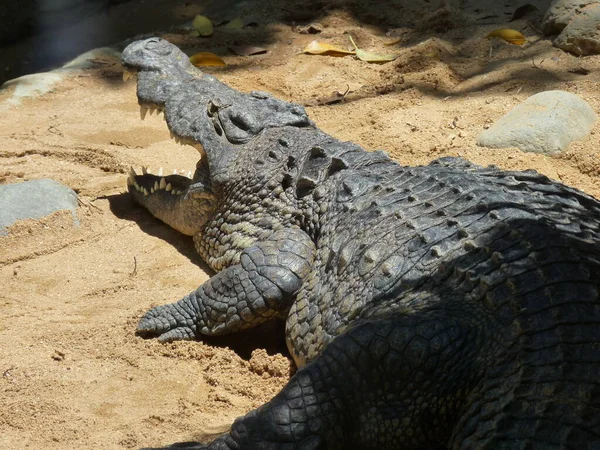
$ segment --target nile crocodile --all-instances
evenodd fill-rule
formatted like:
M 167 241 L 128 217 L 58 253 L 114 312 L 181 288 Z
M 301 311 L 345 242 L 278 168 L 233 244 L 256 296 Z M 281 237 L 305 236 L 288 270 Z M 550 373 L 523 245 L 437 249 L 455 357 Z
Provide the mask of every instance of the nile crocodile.
M 129 44 L 121 56 L 126 72 L 137 73 L 137 96 L 143 115 L 149 109 L 161 110 L 174 139 L 197 148 L 201 155 L 192 178 L 130 173 L 128 183 L 132 198 L 160 220 L 192 238 L 198 253 L 218 274 L 176 303 L 152 308 L 139 322 L 137 334 L 157 337 L 163 342 L 236 332 L 279 317 L 286 320 L 286 343 L 299 369 L 282 391 L 266 404 L 235 421 L 228 433 L 196 448 L 223 449 L 517 449 L 592 448 L 600 439 L 600 201 L 532 171 L 517 172 L 481 167 L 459 158 L 443 158 L 421 167 L 402 167 L 381 151 L 369 152 L 350 142 L 342 142 L 319 130 L 299 105 L 282 101 L 262 92 L 240 93 L 195 68 L 179 48 L 157 37 Z

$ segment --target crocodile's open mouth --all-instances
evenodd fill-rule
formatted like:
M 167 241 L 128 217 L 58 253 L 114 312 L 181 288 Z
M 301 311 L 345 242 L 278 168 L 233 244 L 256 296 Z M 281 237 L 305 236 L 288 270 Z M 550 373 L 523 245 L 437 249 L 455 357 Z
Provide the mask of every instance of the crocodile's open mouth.
M 139 200 L 141 196 L 147 197 L 154 195 L 165 195 L 174 196 L 185 195 L 196 177 L 194 172 L 182 170 L 174 170 L 173 174 L 163 175 L 163 168 L 160 168 L 156 174 L 151 174 L 147 167 L 143 167 L 139 175 L 132 166 L 127 181 L 128 188 Z M 189 145 L 195 148 L 200 154 L 200 160 L 197 165 L 197 169 L 202 167 L 206 173 L 203 174 L 203 181 L 208 180 L 208 165 L 201 162 L 206 159 L 206 153 L 202 144 L 187 137 L 178 135 L 177 133 L 170 129 L 170 137 L 177 143 L 181 145 Z M 169 126 L 165 113 L 165 106 L 140 99 L 138 101 L 141 120 L 145 120 L 147 115 L 163 115 L 166 125 Z M 126 82 L 132 79 L 138 81 L 138 69 L 124 66 L 123 79 Z
M 137 77 L 137 95 L 141 119 L 150 114 L 163 114 L 172 138 L 181 145 L 192 145 L 200 154 L 200 160 L 191 179 L 176 174 L 167 176 L 131 172 L 128 178 L 129 189 L 135 200 L 157 217 L 178 229 L 186 228 L 186 233 L 198 229 L 203 222 L 203 216 L 216 207 L 216 194 L 228 181 L 239 155 L 244 151 L 253 150 L 252 142 L 267 129 L 287 127 L 314 127 L 302 106 L 280 100 L 265 92 L 253 91 L 246 94 L 229 87 L 211 75 L 202 72 L 191 64 L 188 56 L 174 45 L 159 37 L 131 43 L 123 50 L 122 59 L 125 80 Z
M 201 143 L 175 133 L 171 128 L 165 115 L 166 123 L 170 130 L 171 138 L 181 145 L 192 145 L 201 155 L 194 171 L 188 170 L 174 170 L 172 174 L 164 173 L 163 168 L 158 169 L 155 173 L 151 173 L 146 167 L 142 167 L 140 174 L 132 166 L 127 179 L 128 190 L 136 202 L 147 209 L 150 213 L 184 234 L 193 235 L 197 233 L 207 214 L 213 207 L 213 197 L 210 187 L 210 177 L 208 159 Z M 143 121 L 147 115 L 160 114 L 167 115 L 165 106 L 139 99 L 140 117 Z M 137 77 L 137 71 L 125 69 L 123 76 L 124 82 Z

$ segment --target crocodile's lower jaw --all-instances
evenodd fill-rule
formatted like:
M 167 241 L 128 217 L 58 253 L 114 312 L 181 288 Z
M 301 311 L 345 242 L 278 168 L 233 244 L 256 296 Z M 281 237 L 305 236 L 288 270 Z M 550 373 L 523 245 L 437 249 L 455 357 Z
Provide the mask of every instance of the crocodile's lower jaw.
M 173 171 L 173 175 L 163 176 L 163 168 L 159 169 L 157 175 L 150 174 L 146 167 L 142 167 L 142 174 L 138 175 L 133 167 L 131 167 L 127 181 L 127 184 L 130 191 L 134 189 L 141 194 L 148 196 L 160 191 L 174 195 L 179 195 L 185 192 L 191 182 L 192 176 L 192 172 L 188 171 L 186 177 L 182 171 L 181 176 L 176 169 Z

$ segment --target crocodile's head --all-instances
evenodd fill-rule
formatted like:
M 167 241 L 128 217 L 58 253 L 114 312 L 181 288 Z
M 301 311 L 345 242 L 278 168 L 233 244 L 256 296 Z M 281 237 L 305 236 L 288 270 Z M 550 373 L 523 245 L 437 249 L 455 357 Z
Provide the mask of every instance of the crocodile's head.
M 122 53 L 122 62 L 125 70 L 124 78 L 137 74 L 137 93 L 142 119 L 148 110 L 158 110 L 163 113 L 172 137 L 181 143 L 191 145 L 199 151 L 201 158 L 192 179 L 175 175 L 164 177 L 147 174 L 138 175 L 132 172 L 128 182 L 130 190 L 136 201 L 146 207 L 152 214 L 183 233 L 192 235 L 197 233 L 215 208 L 219 187 L 229 179 L 229 168 L 241 151 L 251 151 L 253 138 L 267 128 L 289 126 L 313 126 L 301 106 L 282 101 L 262 92 L 241 93 L 225 85 L 212 76 L 201 72 L 190 63 L 188 56 L 171 43 L 159 38 L 151 38 L 130 44 Z

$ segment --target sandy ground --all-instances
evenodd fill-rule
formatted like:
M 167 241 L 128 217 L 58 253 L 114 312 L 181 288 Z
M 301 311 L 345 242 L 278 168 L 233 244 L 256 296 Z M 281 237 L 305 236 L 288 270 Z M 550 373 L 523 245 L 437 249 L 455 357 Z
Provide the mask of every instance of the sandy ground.
M 92 69 L 80 71 L 41 97 L 29 99 L 2 112 L 0 119 L 0 184 L 49 177 L 72 187 L 80 195 L 79 227 L 74 226 L 68 213 L 57 213 L 42 220 L 16 223 L 0 243 L 0 448 L 99 449 L 135 448 L 189 440 L 221 429 L 238 416 L 270 399 L 284 384 L 294 369 L 286 354 L 281 324 L 241 336 L 164 345 L 134 336 L 137 319 L 151 306 L 175 301 L 211 276 L 194 251 L 189 238 L 179 235 L 133 204 L 125 192 L 128 166 L 191 170 L 197 161 L 196 151 L 172 142 L 161 115 L 140 121 L 133 83 L 121 83 L 121 67 L 112 60 L 99 60 Z M 390 25 L 399 14 L 395 11 L 358 11 L 332 7 L 314 11 L 325 30 L 318 36 L 295 33 L 292 22 L 307 23 L 266 2 L 257 2 L 240 13 L 258 17 L 258 27 L 235 32 L 218 29 L 210 39 L 199 39 L 173 33 L 164 36 L 191 52 L 206 50 L 221 54 L 229 66 L 207 70 L 239 90 L 267 90 L 287 100 L 309 104 L 334 92 L 350 90 L 343 103 L 306 108 L 319 127 L 343 140 L 353 140 L 369 150 L 383 148 L 402 164 L 424 164 L 441 156 L 460 155 L 482 165 L 494 164 L 509 169 L 534 169 L 600 198 L 600 122 L 588 137 L 556 157 L 522 153 L 515 149 L 493 150 L 475 147 L 477 133 L 529 96 L 542 90 L 561 89 L 580 95 L 600 113 L 600 57 L 577 58 L 557 50 L 523 19 L 507 25 L 505 15 L 455 28 L 462 17 L 441 14 L 442 18 L 414 15 L 412 27 L 401 28 Z M 378 66 L 353 59 L 299 54 L 313 38 L 345 46 L 350 32 L 361 46 L 372 51 L 401 54 L 396 61 Z M 530 42 L 521 48 L 483 39 L 490 30 L 508 25 L 524 32 Z M 234 56 L 225 48 L 232 43 L 262 45 L 269 49 L 267 54 L 251 57 Z M 386 33 L 402 38 L 398 44 L 385 47 Z M 12 88 L 0 92 L 0 103 L 10 98 Z M 586 76 L 571 72 L 582 68 L 591 71 Z M 373 26 L 385 15 L 387 23 Z

